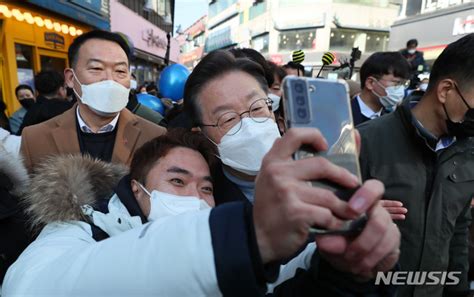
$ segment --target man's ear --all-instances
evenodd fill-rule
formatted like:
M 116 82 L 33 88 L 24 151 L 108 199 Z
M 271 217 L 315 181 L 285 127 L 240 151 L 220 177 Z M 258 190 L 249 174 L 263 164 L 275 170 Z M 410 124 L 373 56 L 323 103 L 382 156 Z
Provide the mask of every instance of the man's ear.
M 455 88 L 453 79 L 444 79 L 440 81 L 436 85 L 435 89 L 438 101 L 443 104 L 445 104 L 447 99 L 448 93 L 450 91 L 454 88 Z
M 137 196 L 138 192 L 139 194 L 140 189 L 136 181 L 135 180 L 131 180 L 131 188 L 134 195 L 135 196 Z
M 192 130 L 190 131 L 195 132 L 201 132 L 201 128 L 197 126 L 190 129 Z
M 64 71 L 64 76 L 66 85 L 70 88 L 73 88 L 74 86 L 74 77 L 73 70 L 70 68 L 66 68 Z
M 373 89 L 374 78 L 370 76 L 370 77 L 367 78 L 364 85 L 366 89 L 370 90 L 371 92 L 374 88 Z

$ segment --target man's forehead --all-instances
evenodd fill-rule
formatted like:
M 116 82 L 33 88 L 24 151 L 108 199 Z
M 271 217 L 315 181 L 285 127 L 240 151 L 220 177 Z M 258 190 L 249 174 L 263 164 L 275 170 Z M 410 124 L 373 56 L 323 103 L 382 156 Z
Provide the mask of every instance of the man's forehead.
M 261 96 L 265 93 L 256 78 L 242 71 L 228 73 L 227 74 L 219 77 L 211 81 L 202 89 L 200 97 L 201 97 L 201 108 L 207 112 L 213 113 L 222 106 L 239 106 L 255 99 L 256 97 Z
M 83 60 L 87 60 L 84 62 L 88 62 L 93 59 L 98 60 L 104 61 L 114 59 L 114 62 L 128 62 L 128 58 L 126 53 L 124 49 L 117 43 L 109 40 L 96 38 L 93 38 L 86 41 L 79 47 L 78 54 L 78 59 Z
M 162 168 L 167 171 L 178 168 L 189 172 L 193 174 L 198 171 L 203 171 L 208 172 L 209 168 L 204 158 L 200 152 L 191 148 L 178 146 L 173 148 L 163 157 L 158 160 L 158 164 L 163 164 Z M 179 171 L 178 169 L 173 171 Z

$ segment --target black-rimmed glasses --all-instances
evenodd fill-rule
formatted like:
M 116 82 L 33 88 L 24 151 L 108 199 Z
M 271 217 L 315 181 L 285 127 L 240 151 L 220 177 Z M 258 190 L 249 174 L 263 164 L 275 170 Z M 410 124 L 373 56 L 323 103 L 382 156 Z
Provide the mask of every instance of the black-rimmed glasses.
M 253 102 L 248 110 L 241 113 L 238 113 L 233 111 L 227 112 L 221 115 L 217 120 L 216 124 L 205 124 L 201 123 L 200 126 L 205 127 L 216 127 L 223 133 L 227 135 L 233 135 L 237 133 L 240 129 L 242 124 L 242 116 L 248 112 L 250 118 L 254 121 L 260 123 L 264 122 L 269 119 L 272 115 L 272 111 L 271 107 L 273 101 L 268 98 L 261 98 Z

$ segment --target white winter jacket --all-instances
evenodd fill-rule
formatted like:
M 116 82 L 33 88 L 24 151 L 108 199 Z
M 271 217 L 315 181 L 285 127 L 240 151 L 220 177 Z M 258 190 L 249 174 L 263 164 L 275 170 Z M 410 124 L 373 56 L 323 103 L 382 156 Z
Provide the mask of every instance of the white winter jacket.
M 37 224 L 46 223 L 38 238 L 26 249 L 8 271 L 3 284 L 2 297 L 19 296 L 184 296 L 221 296 L 230 291 L 243 296 L 258 296 L 256 292 L 265 293 L 265 283 L 259 285 L 253 270 L 259 256 L 255 257 L 256 242 L 249 242 L 248 213 L 243 204 L 234 204 L 209 210 L 191 212 L 143 224 L 139 216 L 132 216 L 118 195 L 114 195 L 107 203 L 107 216 L 115 218 L 108 226 L 100 225 L 102 230 L 117 230 L 122 228 L 122 232 L 100 241 L 94 239 L 90 223 L 83 221 L 83 214 L 74 212 L 64 215 L 74 203 L 91 205 L 100 198 L 93 198 L 99 191 L 98 186 L 116 179 L 115 172 L 122 172 L 120 168 L 87 159 L 60 157 L 48 161 L 46 166 L 41 165 L 38 170 L 44 173 L 33 178 L 32 183 L 35 193 L 25 198 L 30 206 L 28 210 Z M 283 272 L 277 282 L 268 288 L 270 293 L 275 286 L 291 277 L 296 267 L 308 265 L 315 246 L 287 265 L 280 268 Z M 61 168 L 74 168 L 75 174 L 62 176 Z M 126 177 L 120 184 L 126 186 L 118 189 L 119 193 L 130 184 Z M 62 209 L 65 200 L 74 202 Z M 80 192 L 89 187 L 93 192 Z M 127 205 L 133 201 L 127 200 Z

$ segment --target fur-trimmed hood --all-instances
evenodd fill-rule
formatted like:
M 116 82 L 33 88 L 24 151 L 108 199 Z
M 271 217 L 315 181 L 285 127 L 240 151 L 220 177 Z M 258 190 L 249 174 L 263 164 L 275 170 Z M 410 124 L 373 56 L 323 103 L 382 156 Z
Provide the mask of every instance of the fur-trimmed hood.
M 4 147 L 0 145 L 0 174 L 4 175 L 8 178 L 10 182 L 12 187 L 9 191 L 13 196 L 20 197 L 27 191 L 29 179 L 27 171 L 25 167 L 21 158 L 17 155 L 8 152 Z
M 38 227 L 51 222 L 57 221 L 84 220 L 84 216 L 81 207 L 86 204 L 93 205 L 97 201 L 103 199 L 109 199 L 113 192 L 114 188 L 122 177 L 128 173 L 128 169 L 125 165 L 108 163 L 87 156 L 77 155 L 65 155 L 59 156 L 49 157 L 35 167 L 35 173 L 31 178 L 28 194 L 24 195 L 23 200 L 27 214 L 30 218 L 33 227 Z

